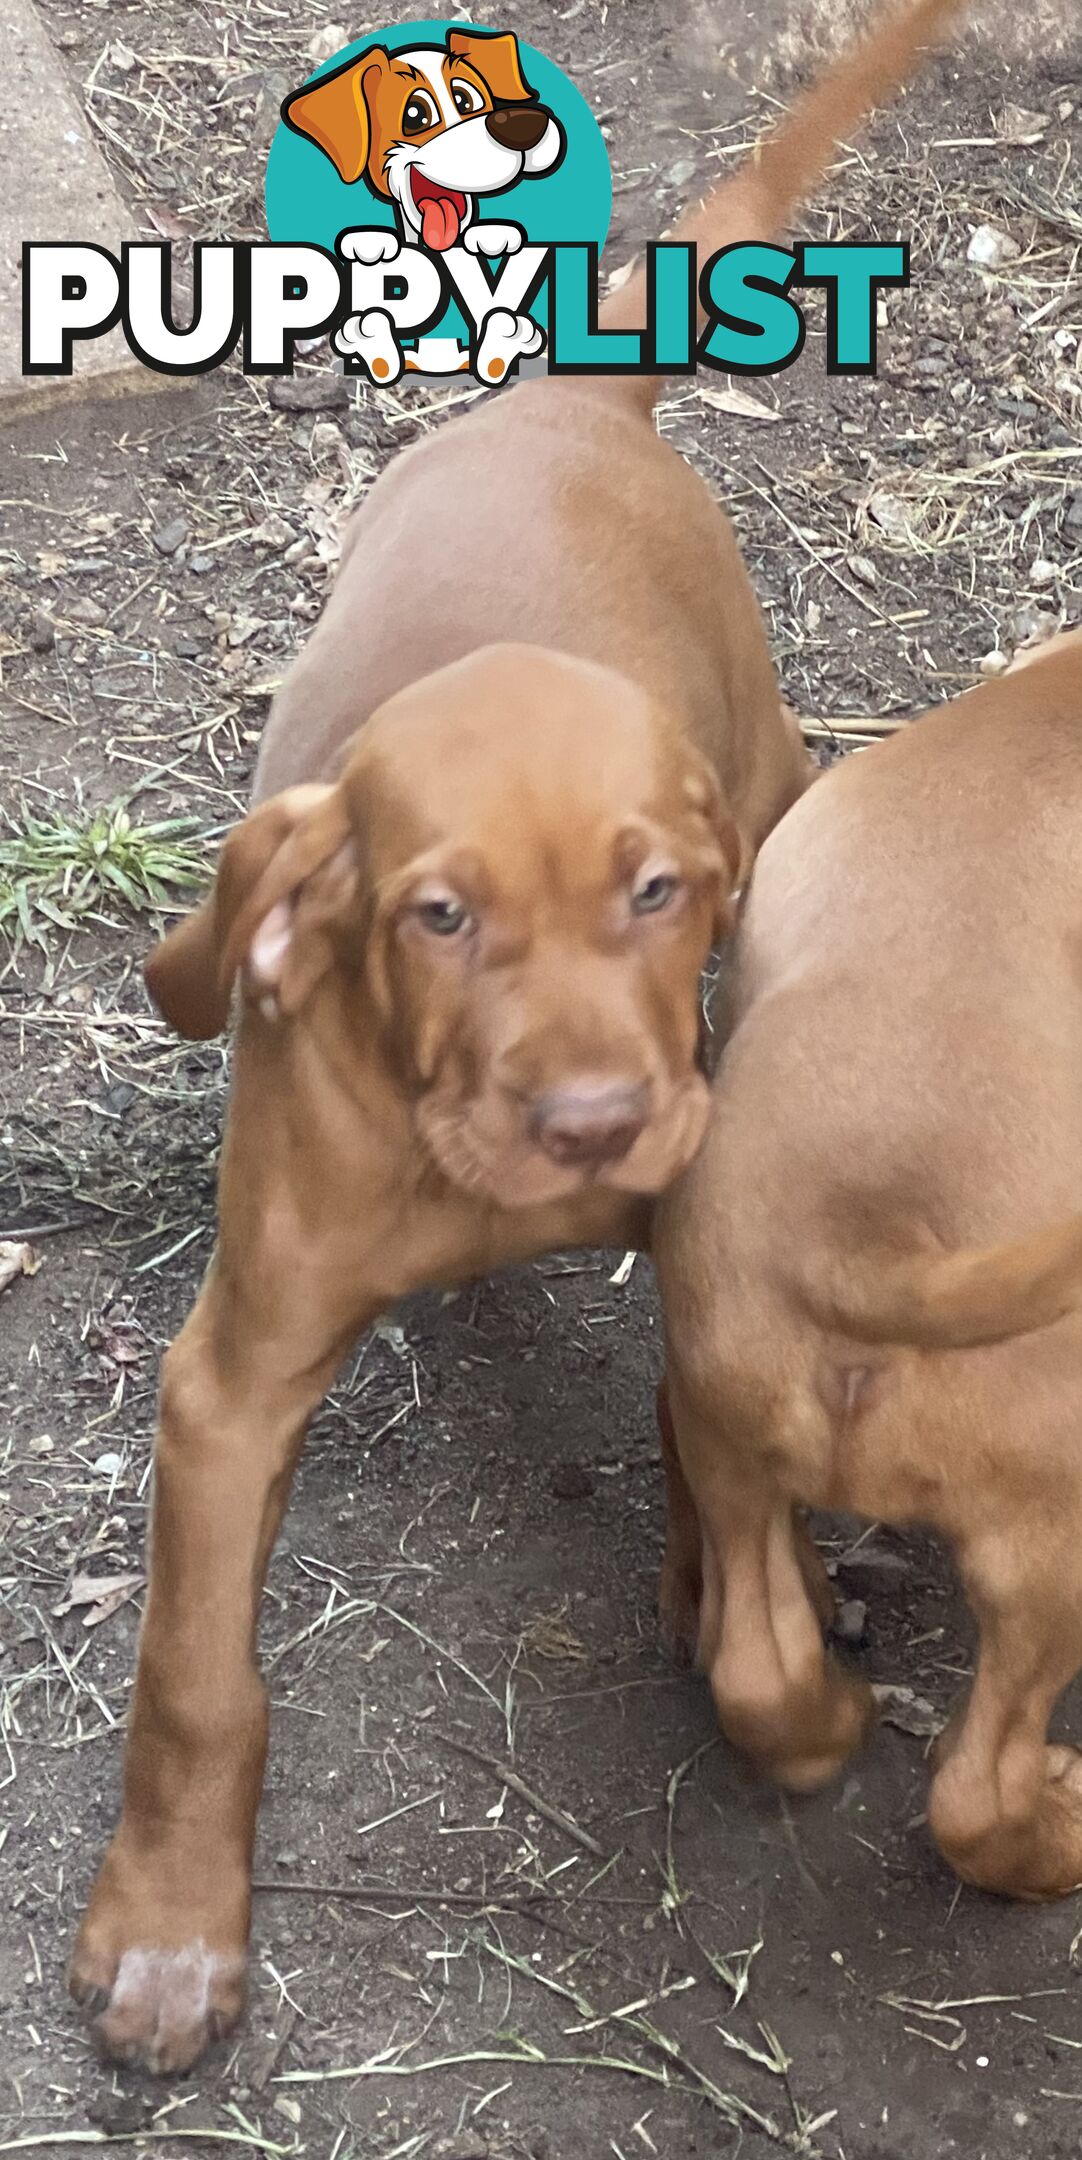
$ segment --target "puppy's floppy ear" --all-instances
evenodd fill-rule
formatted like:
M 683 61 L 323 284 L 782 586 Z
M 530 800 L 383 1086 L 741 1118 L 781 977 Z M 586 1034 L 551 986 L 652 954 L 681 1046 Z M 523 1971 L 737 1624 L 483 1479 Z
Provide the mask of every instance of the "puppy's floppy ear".
M 314 142 L 331 161 L 342 180 L 351 184 L 362 177 L 368 164 L 372 143 L 371 96 L 390 70 L 390 58 L 383 47 L 374 47 L 353 61 L 291 94 L 281 106 L 282 118 L 291 128 Z M 382 174 L 373 174 L 372 180 L 380 193 L 386 193 Z
M 291 788 L 259 807 L 229 835 L 222 852 L 213 891 L 197 912 L 168 934 L 149 956 L 144 973 L 152 999 L 178 1032 L 193 1040 L 208 1040 L 226 1027 L 235 975 L 243 969 L 246 992 L 274 1012 L 295 1013 L 333 959 L 329 934 L 357 889 L 348 816 L 340 790 L 326 784 Z
M 713 766 L 697 749 L 691 755 L 691 761 L 684 779 L 685 800 L 706 825 L 718 865 L 726 881 L 726 901 L 745 886 L 754 860 L 754 848 L 733 817 Z
M 517 37 L 512 33 L 489 34 L 453 29 L 448 34 L 449 57 L 466 59 L 487 85 L 495 106 L 535 100 L 536 94 L 525 79 L 521 66 Z

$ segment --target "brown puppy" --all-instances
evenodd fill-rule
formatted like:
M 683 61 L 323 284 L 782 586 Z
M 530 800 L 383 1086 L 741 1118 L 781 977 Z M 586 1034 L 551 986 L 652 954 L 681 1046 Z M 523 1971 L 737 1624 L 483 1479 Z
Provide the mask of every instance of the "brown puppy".
M 561 378 L 524 385 L 404 454 L 373 489 L 354 525 L 334 598 L 270 716 L 256 783 L 260 806 L 227 843 L 213 899 L 163 945 L 147 972 L 162 1009 L 193 1036 L 222 1028 L 236 975 L 246 993 L 220 1184 L 220 1242 L 199 1301 L 164 1363 L 148 1595 L 126 1761 L 124 1812 L 76 1944 L 71 1981 L 111 2052 L 165 2070 L 184 2067 L 243 2004 L 251 1849 L 266 1746 L 267 1707 L 253 1652 L 262 1580 L 308 1419 L 355 1334 L 387 1303 L 416 1284 L 458 1280 L 554 1245 L 644 1241 L 651 1196 L 690 1159 L 707 1107 L 697 1060 L 697 978 L 740 868 L 806 781 L 806 764 L 780 707 L 761 625 L 729 526 L 700 479 L 653 431 L 654 385 L 615 377 L 598 386 Z M 834 141 L 891 83 L 956 0 L 915 0 L 793 110 L 747 175 L 719 191 L 685 229 L 706 247 L 768 233 L 822 168 Z M 633 325 L 645 304 L 641 277 L 607 307 L 606 322 Z
M 823 778 L 771 837 L 759 858 L 739 942 L 734 1021 L 701 1154 L 656 1213 L 655 1250 L 666 1315 L 673 1507 L 663 1589 L 669 1620 L 708 1670 L 724 1732 L 768 1776 L 801 1791 L 838 1771 L 873 1716 L 870 1690 L 825 1655 L 795 1504 L 931 1526 L 951 1541 L 982 1633 L 976 1683 L 939 1746 L 928 1815 L 939 1847 L 967 1881 L 1026 1898 L 1057 1896 L 1082 1884 L 1082 1757 L 1045 1743 L 1050 1709 L 1082 1662 L 1082 1157 L 1082 987 L 1079 975 L 1079 834 L 1082 829 L 1082 632 L 1047 647 L 1025 670 L 977 690 Z

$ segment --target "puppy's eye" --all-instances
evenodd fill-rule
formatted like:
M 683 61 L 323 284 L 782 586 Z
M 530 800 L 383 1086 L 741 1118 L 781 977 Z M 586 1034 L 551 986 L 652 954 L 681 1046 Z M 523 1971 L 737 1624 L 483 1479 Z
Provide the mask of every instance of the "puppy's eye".
M 484 108 L 484 99 L 478 89 L 466 80 L 458 79 L 451 84 L 451 95 L 457 111 L 464 116 L 477 113 Z
M 417 134 L 436 124 L 439 117 L 432 99 L 425 92 L 415 91 L 411 96 L 404 109 L 402 124 L 404 134 Z
M 642 915 L 661 912 L 671 904 L 680 889 L 680 881 L 675 875 L 665 872 L 656 872 L 647 877 L 636 887 L 631 897 L 631 906 L 633 914 Z
M 417 905 L 415 911 L 417 919 L 429 933 L 444 938 L 450 938 L 460 935 L 473 926 L 473 920 L 465 906 L 454 897 L 444 896 L 421 901 Z

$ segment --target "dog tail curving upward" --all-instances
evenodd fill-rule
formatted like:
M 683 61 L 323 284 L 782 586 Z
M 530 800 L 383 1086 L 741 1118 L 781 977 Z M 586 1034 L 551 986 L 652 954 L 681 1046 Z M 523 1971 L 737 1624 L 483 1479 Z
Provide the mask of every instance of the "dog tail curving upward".
M 818 1323 L 863 1343 L 914 1347 L 927 1350 L 957 1350 L 990 1345 L 1041 1329 L 1082 1309 L 1082 1218 L 1081 1214 L 1012 1241 L 955 1251 L 856 1256 L 837 1269 L 834 1282 L 806 1274 L 799 1292 Z
M 667 238 L 696 245 L 700 262 L 732 243 L 772 241 L 825 173 L 845 137 L 904 83 L 923 47 L 939 39 L 967 0 L 900 0 L 855 44 L 843 53 L 770 130 L 746 164 L 679 219 Z M 640 264 L 624 285 L 602 302 L 597 319 L 602 330 L 641 328 L 647 309 L 647 271 Z M 664 376 L 606 377 L 606 385 L 651 410 L 661 392 Z

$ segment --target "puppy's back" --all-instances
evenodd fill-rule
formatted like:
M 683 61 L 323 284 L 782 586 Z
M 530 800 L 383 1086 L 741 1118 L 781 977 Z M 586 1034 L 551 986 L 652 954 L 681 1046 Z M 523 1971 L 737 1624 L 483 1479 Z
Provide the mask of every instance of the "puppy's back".
M 1010 1237 L 1079 1209 L 1077 1135 L 1082 1129 L 1082 864 L 1082 648 L 1066 639 L 1062 650 L 1028 669 L 958 700 L 817 781 L 768 839 L 760 855 L 739 940 L 732 1035 L 720 1065 L 705 1148 L 661 1212 L 659 1242 L 687 1250 L 687 1273 L 724 1276 L 738 1302 L 747 1283 L 793 1279 L 800 1254 L 850 1243 L 877 1249 L 929 1239 L 949 1249 Z

